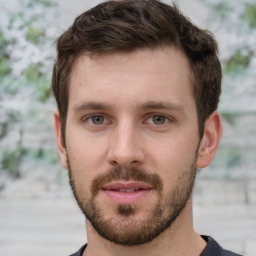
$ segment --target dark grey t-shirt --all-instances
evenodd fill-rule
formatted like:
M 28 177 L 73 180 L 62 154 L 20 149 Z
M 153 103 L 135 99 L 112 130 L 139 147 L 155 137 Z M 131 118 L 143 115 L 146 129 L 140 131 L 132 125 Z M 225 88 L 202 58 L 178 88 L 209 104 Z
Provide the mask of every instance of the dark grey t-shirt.
M 202 237 L 207 243 L 206 247 L 200 255 L 201 256 L 243 256 L 238 254 L 237 254 L 227 250 L 223 249 L 214 239 L 209 236 L 202 236 Z
M 207 245 L 203 251 L 200 255 L 201 256 L 243 256 L 238 254 L 228 251 L 224 249 L 212 238 L 208 236 L 202 236 L 202 237 L 207 243 Z M 74 254 L 73 254 L 69 256 L 82 256 L 83 253 L 87 245 L 84 245 L 79 251 Z

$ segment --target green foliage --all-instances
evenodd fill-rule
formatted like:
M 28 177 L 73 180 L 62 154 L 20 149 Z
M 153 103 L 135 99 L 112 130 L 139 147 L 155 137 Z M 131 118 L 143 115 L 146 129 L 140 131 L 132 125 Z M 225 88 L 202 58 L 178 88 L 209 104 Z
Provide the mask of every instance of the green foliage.
M 251 58 L 253 53 L 251 52 L 248 53 L 250 54 L 243 55 L 240 49 L 237 49 L 231 58 L 224 63 L 223 64 L 223 68 L 225 73 L 230 74 L 233 76 L 244 75 L 245 72 L 250 63 Z
M 216 13 L 218 14 L 218 16 L 222 21 L 225 20 L 228 15 L 229 12 L 233 10 L 232 9 L 231 7 L 228 3 L 224 2 L 220 2 L 222 3 L 214 3 L 211 5 L 211 9 Z
M 16 123 L 20 121 L 20 116 L 18 111 L 12 110 L 7 111 L 6 113 L 8 117 L 9 124 L 12 123 Z
M 38 44 L 40 41 L 40 37 L 41 39 L 44 35 L 44 31 L 43 28 L 38 28 L 31 26 L 29 26 L 29 27 L 26 34 L 27 39 L 32 42 Z
M 51 72 L 50 64 L 52 59 L 51 52 L 53 53 L 54 43 L 55 38 L 50 37 L 46 32 L 51 25 L 48 20 L 42 15 L 38 14 L 39 9 L 42 13 L 42 14 L 50 10 L 56 5 L 54 1 L 46 0 L 19 0 L 19 8 L 12 10 L 8 10 L 8 19 L 4 26 L 0 26 L 0 84 L 1 82 L 0 94 L 7 94 L 14 95 L 20 91 L 24 87 L 32 87 L 34 91 L 35 100 L 46 101 L 50 96 L 49 90 L 50 82 L 49 76 Z M 40 56 L 46 56 L 43 58 Z
M 2 77 L 3 79 L 3 77 L 11 72 L 11 63 L 9 55 L 7 51 L 5 51 L 5 47 L 6 48 L 8 44 L 8 40 L 6 40 L 6 39 L 3 32 L 1 31 L 1 27 L 0 30 L 0 82 Z
M 0 119 L 0 140 L 4 138 L 7 134 L 10 126 L 16 123 L 20 122 L 20 117 L 18 112 L 13 110 L 10 110 L 5 113 L 6 118 L 4 118 Z
M 7 133 L 8 129 L 8 123 L 6 122 L 0 122 L 0 141 L 3 137 L 4 139 L 4 137 Z
M 1 162 L 3 169 L 5 169 L 15 178 L 19 178 L 20 176 L 19 167 L 22 157 L 26 154 L 26 150 L 23 148 L 19 147 L 13 150 L 9 150 L 7 149 L 2 152 L 2 157 Z
M 42 148 L 37 148 L 39 149 L 31 150 L 27 150 L 27 157 L 31 159 L 32 159 L 38 163 L 40 161 L 44 163 L 45 164 L 55 165 L 56 164 L 59 162 L 59 158 L 57 153 L 56 151 L 51 149 L 47 150 L 46 150 Z
M 216 156 L 214 160 L 214 164 L 212 166 L 215 168 L 225 167 L 227 171 L 235 167 L 237 167 L 238 168 L 242 163 L 243 158 L 242 155 L 241 149 L 237 146 L 231 146 L 233 147 L 222 145 L 221 145 L 216 154 Z
M 31 163 L 36 160 L 51 164 L 56 164 L 58 157 L 54 153 L 44 148 L 28 148 L 24 146 L 23 135 L 29 133 L 26 119 L 29 118 L 29 110 L 38 102 L 49 102 L 51 94 L 49 89 L 52 63 L 54 52 L 54 44 L 56 36 L 51 29 L 54 31 L 54 25 L 51 21 L 50 16 L 53 16 L 55 4 L 54 0 L 18 0 L 16 3 L 16 8 L 9 9 L 7 1 L 1 3 L 0 36 L 0 106 L 5 105 L 4 111 L 0 111 L 1 118 L 0 125 L 0 167 L 8 172 L 15 178 L 19 178 L 21 174 L 22 161 L 27 160 Z M 22 132 L 18 134 L 19 140 L 16 145 L 6 146 L 6 137 L 11 139 L 10 131 L 18 133 L 22 128 Z M 19 103 L 22 107 L 25 100 L 28 106 L 19 108 Z M 4 147 L 1 143 L 1 140 L 5 140 Z M 36 116 L 39 112 L 38 108 Z
M 245 11 L 241 16 L 242 19 L 246 20 L 251 28 L 256 29 L 256 4 L 254 3 L 255 4 L 249 3 L 247 3 L 246 6 Z
M 43 7 L 48 8 L 56 5 L 56 3 L 55 3 L 51 0 L 40 0 L 40 3 Z M 30 8 L 34 8 L 38 3 L 38 0 L 30 0 L 28 3 L 28 7 Z
M 236 123 L 237 118 L 239 115 L 239 113 L 229 112 L 223 112 L 222 110 L 221 114 L 222 118 L 227 121 L 230 125 L 235 125 Z
M 7 149 L 1 150 L 0 151 L 0 163 L 2 167 L 2 169 L 7 171 L 12 177 L 16 178 L 20 178 L 21 176 L 20 164 L 21 164 L 23 160 L 25 160 L 30 163 L 30 168 L 34 169 L 33 168 L 33 166 L 37 165 L 44 166 L 50 165 L 54 166 L 59 162 L 59 158 L 57 152 L 50 149 L 51 150 L 46 150 L 42 148 L 37 149 L 33 149 L 25 148 L 21 146 L 18 146 L 18 147 L 12 150 Z
M 241 162 L 242 156 L 241 158 L 241 153 L 239 148 L 232 148 L 228 153 L 227 160 L 226 164 L 228 168 L 233 168 L 231 167 L 239 166 L 239 165 Z
M 2 77 L 6 75 L 10 74 L 11 70 L 11 63 L 9 59 L 7 58 L 5 57 L 7 56 L 2 56 L 2 58 L 0 60 L 0 77 Z
M 225 57 L 222 61 L 223 70 L 225 75 L 233 79 L 248 77 L 253 75 L 251 71 L 247 72 L 248 68 L 253 61 L 252 61 L 255 57 L 255 52 L 256 50 L 254 42 L 255 41 L 252 37 L 253 33 L 250 34 L 250 29 L 247 28 L 256 29 L 256 5 L 254 2 L 234 0 L 235 1 L 221 1 L 203 0 L 209 10 L 209 16 L 208 21 L 215 26 L 213 26 L 216 34 L 220 33 L 222 40 L 222 50 L 226 52 L 224 54 Z
M 8 97 L 8 95 L 16 95 L 21 89 L 21 88 L 26 86 L 26 79 L 22 76 L 18 79 L 14 80 L 10 75 L 8 75 L 2 78 L 2 79 L 0 78 L 2 85 L 0 92 L 2 91 L 2 95 L 5 95 L 5 97 Z
M 41 79 L 41 78 L 43 75 L 39 70 L 39 65 L 41 64 L 32 64 L 25 70 L 24 70 L 22 74 L 25 75 L 26 79 L 29 81 L 35 81 Z
M 4 47 L 6 47 L 8 43 L 8 39 L 7 41 L 4 35 L 3 30 L 2 32 L 0 27 L 0 53 L 2 57 L 7 57 L 4 55 L 8 54 L 4 51 Z

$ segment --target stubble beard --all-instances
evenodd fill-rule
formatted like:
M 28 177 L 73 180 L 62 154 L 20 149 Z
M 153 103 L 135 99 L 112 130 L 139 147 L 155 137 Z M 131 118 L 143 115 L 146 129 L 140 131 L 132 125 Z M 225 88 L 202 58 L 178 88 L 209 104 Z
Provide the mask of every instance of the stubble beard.
M 177 180 L 174 188 L 168 194 L 164 199 L 162 196 L 163 183 L 158 174 L 147 174 L 144 170 L 137 168 L 131 168 L 124 170 L 118 167 L 111 170 L 106 174 L 97 176 L 92 183 L 91 192 L 90 196 L 85 187 L 78 186 L 73 174 L 74 171 L 69 160 L 69 180 L 75 198 L 80 208 L 93 227 L 100 236 L 113 243 L 126 246 L 134 246 L 150 242 L 157 237 L 167 229 L 170 228 L 185 207 L 192 193 L 197 170 L 196 166 L 197 152 L 195 157 L 187 170 L 183 170 Z M 106 219 L 104 216 L 104 210 L 96 202 L 96 198 L 101 186 L 105 183 L 117 180 L 129 180 L 146 182 L 154 187 L 158 193 L 159 197 L 159 201 L 155 206 L 152 211 L 147 213 L 147 217 L 140 219 L 136 218 L 136 206 L 131 204 L 117 206 L 117 216 L 112 218 Z

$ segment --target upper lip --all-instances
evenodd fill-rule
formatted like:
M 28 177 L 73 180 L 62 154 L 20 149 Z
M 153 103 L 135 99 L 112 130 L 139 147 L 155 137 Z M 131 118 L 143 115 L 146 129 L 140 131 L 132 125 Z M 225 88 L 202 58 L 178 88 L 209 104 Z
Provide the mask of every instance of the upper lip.
M 152 189 L 152 186 L 148 184 L 142 182 L 134 181 L 125 182 L 123 181 L 116 181 L 107 184 L 103 186 L 102 187 L 103 190 L 112 190 L 129 189 L 146 189 L 144 190 Z

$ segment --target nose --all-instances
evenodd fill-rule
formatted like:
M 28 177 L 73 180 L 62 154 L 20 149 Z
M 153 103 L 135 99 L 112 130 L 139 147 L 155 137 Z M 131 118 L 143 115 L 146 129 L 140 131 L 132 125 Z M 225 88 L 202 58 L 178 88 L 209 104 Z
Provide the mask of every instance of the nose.
M 109 149 L 107 157 L 108 162 L 112 165 L 118 165 L 124 168 L 132 166 L 140 166 L 144 162 L 145 158 L 145 153 L 143 149 L 143 145 L 140 133 L 139 132 L 134 125 L 126 123 L 122 123 L 124 124 L 117 125 L 113 132 L 112 132 L 109 144 Z

